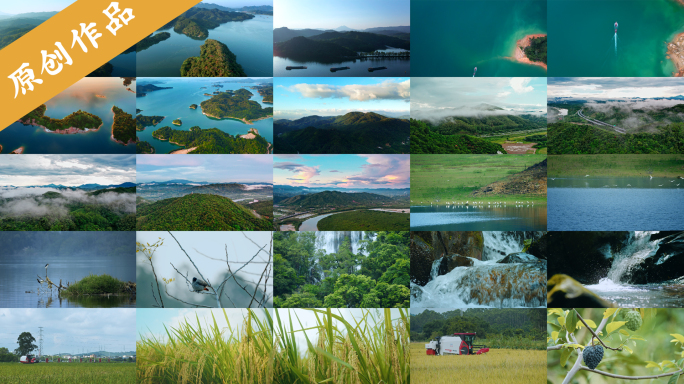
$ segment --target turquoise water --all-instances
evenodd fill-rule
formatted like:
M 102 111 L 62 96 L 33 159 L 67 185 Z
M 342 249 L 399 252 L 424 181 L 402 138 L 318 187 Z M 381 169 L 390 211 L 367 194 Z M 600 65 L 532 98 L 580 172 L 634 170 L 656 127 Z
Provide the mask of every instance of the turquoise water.
M 477 76 L 482 77 L 505 76 L 522 76 L 545 77 L 547 72 L 540 66 L 519 63 L 506 58 L 513 55 L 516 41 L 530 34 L 547 33 L 546 0 L 523 0 L 511 1 L 489 0 L 412 0 L 411 5 L 412 35 L 412 64 L 413 76 L 447 77 L 445 76 L 468 77 L 472 76 L 474 67 L 478 67 Z
M 250 99 L 260 103 L 264 108 L 274 106 L 262 102 L 262 98 L 255 89 L 248 88 L 259 84 L 253 83 L 230 83 L 221 81 L 232 81 L 225 78 L 180 78 L 176 79 L 138 78 L 138 82 L 142 84 L 149 81 L 160 81 L 164 84 L 155 84 L 160 87 L 173 87 L 173 89 L 161 90 L 150 92 L 146 96 L 137 98 L 137 108 L 143 110 L 142 115 L 149 116 L 165 116 L 165 119 L 155 126 L 146 127 L 144 131 L 137 132 L 140 141 L 147 141 L 153 146 L 158 154 L 166 153 L 183 147 L 152 138 L 152 133 L 155 129 L 167 126 L 177 129 L 189 131 L 191 127 L 198 126 L 204 129 L 217 128 L 232 135 L 247 134 L 250 128 L 256 128 L 263 137 L 269 142 L 273 143 L 273 119 L 255 121 L 253 125 L 246 124 L 239 120 L 231 119 L 215 119 L 204 116 L 199 106 L 202 101 L 210 99 L 210 96 L 204 96 L 204 93 L 212 93 L 216 90 L 234 90 L 245 88 L 255 95 Z M 175 118 L 181 118 L 182 126 L 176 126 L 171 123 Z M 222 82 L 223 88 L 216 88 L 211 85 L 217 82 Z M 188 107 L 192 104 L 197 104 L 198 108 L 193 110 Z M 204 86 L 207 89 L 199 89 Z
M 549 42 L 548 51 L 549 76 L 641 76 L 646 77 L 671 76 L 675 66 L 666 57 L 666 42 L 671 41 L 675 34 L 684 32 L 684 6 L 673 0 L 632 0 L 610 1 L 568 0 L 549 0 L 548 7 Z M 617 46 L 616 52 L 614 26 L 618 21 Z
M 45 115 L 53 118 L 60 119 L 80 109 L 96 115 L 102 119 L 104 125 L 97 131 L 65 135 L 46 132 L 42 128 L 30 125 L 26 125 L 16 122 L 0 132 L 0 144 L 4 147 L 2 153 L 6 154 L 24 145 L 26 154 L 100 154 L 135 153 L 135 144 L 125 146 L 111 140 L 113 117 L 111 109 L 115 105 L 134 116 L 136 103 L 134 93 L 127 91 L 123 84 L 123 79 L 117 78 L 84 78 L 45 103 L 47 107 Z M 136 89 L 134 80 L 129 87 Z M 99 99 L 96 94 L 107 96 Z
M 252 19 L 243 21 L 227 22 L 214 29 L 209 30 L 209 38 L 224 43 L 236 56 L 238 62 L 248 76 L 263 77 L 271 77 L 273 72 L 271 57 L 272 57 L 272 40 L 273 20 L 272 16 L 257 15 Z M 137 77 L 180 77 L 180 68 L 184 60 L 190 57 L 200 55 L 200 46 L 205 42 L 201 40 L 195 40 L 183 34 L 176 33 L 171 29 L 167 29 L 171 37 L 137 54 Z

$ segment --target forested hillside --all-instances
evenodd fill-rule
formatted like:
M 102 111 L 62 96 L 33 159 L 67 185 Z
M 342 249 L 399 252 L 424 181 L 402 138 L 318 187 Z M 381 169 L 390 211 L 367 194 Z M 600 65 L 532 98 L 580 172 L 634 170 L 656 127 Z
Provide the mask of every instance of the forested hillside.
M 372 240 L 363 240 L 367 256 L 361 253 L 353 253 L 349 238 L 344 239 L 337 253 L 327 254 L 321 249 L 316 249 L 316 232 L 274 232 L 274 307 L 285 308 L 386 308 L 409 307 L 409 258 L 408 254 L 409 232 L 367 232 L 367 236 L 378 235 Z
M 442 134 L 433 129 L 430 125 L 422 121 L 411 119 L 411 154 L 495 154 L 499 152 L 503 154 L 507 153 L 500 144 L 494 143 L 481 138 L 464 134 Z

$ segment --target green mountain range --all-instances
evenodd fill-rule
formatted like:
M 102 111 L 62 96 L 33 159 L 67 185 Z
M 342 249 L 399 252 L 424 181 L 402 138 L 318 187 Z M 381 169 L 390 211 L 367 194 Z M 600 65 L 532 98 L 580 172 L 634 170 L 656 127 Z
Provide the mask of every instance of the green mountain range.
M 410 132 L 409 121 L 405 119 L 389 118 L 373 112 L 350 112 L 340 116 L 309 116 L 294 120 L 287 120 L 281 119 L 274 122 L 274 141 L 275 153 L 343 154 L 356 153 L 409 153 L 408 137 Z
M 435 122 L 428 120 L 422 120 L 432 130 L 443 135 L 464 134 L 479 136 L 480 135 L 503 134 L 513 131 L 540 129 L 546 128 L 547 121 L 546 116 L 528 115 L 484 115 L 482 116 L 450 116 Z
M 391 203 L 397 200 L 390 197 L 365 192 L 357 193 L 349 193 L 334 191 L 325 191 L 320 193 L 294 196 L 281 201 L 277 204 L 285 206 L 295 206 L 305 208 L 335 207 L 350 206 L 376 206 L 385 203 Z
M 188 231 L 228 231 L 251 230 L 271 230 L 273 225 L 269 220 L 258 218 L 249 210 L 227 198 L 221 196 L 206 194 L 191 194 L 180 197 L 161 200 L 155 202 L 142 204 L 137 206 L 136 225 L 136 230 L 165 230 Z
M 462 134 L 458 134 L 444 135 L 434 131 L 425 122 L 413 119 L 411 119 L 411 154 L 495 154 L 500 151 L 503 155 L 507 153 L 503 147 L 499 144 L 490 142 L 484 139 L 478 137 Z

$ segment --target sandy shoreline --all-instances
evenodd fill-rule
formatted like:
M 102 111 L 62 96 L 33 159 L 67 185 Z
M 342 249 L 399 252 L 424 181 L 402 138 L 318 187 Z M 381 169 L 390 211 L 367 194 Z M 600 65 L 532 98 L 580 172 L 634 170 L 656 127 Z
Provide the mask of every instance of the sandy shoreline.
M 273 116 L 269 116 L 260 118 L 253 120 L 248 120 L 244 118 L 229 117 L 221 118 L 208 114 L 203 111 L 201 112 L 206 116 L 217 119 L 232 119 L 241 121 L 246 124 L 251 125 L 254 123 L 252 122 L 266 119 L 273 118 Z
M 676 71 L 671 74 L 675 77 L 684 77 L 684 33 L 679 33 L 681 34 L 676 35 L 672 42 L 667 44 L 666 58 L 672 61 L 676 69 Z M 684 0 L 679 1 L 684 5 Z
M 199 147 L 191 147 L 193 148 L 181 149 L 175 150 L 170 152 L 170 154 L 189 154 L 189 152 L 190 152 L 198 148 Z
M 10 154 L 22 154 L 24 152 L 25 148 L 25 147 L 22 146 L 18 148 L 11 152 Z
M 535 62 L 528 59 L 524 53 L 524 49 L 530 45 L 530 40 L 533 38 L 546 37 L 546 34 L 535 34 L 531 35 L 528 35 L 521 39 L 517 41 L 514 49 L 513 60 L 526 64 L 537 65 L 542 67 L 547 71 L 547 64 L 540 62 Z

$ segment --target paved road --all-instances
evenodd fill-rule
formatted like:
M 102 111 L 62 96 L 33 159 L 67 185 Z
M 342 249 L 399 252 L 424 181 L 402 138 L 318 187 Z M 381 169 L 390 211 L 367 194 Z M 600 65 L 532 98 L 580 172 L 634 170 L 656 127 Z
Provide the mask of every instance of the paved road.
M 609 127 L 615 130 L 616 132 L 624 134 L 626 133 L 625 129 L 614 126 L 611 124 L 606 123 L 598 120 L 589 118 L 582 114 L 582 109 L 580 109 L 577 113 L 578 116 L 591 123 L 596 125 Z

